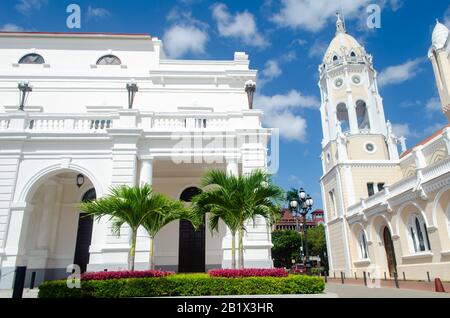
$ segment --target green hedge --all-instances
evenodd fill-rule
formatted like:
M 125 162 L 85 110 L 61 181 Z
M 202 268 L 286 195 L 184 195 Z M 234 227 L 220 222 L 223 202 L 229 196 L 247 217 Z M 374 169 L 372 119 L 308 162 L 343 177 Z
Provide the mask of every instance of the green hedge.
M 137 278 L 96 281 L 82 281 L 79 289 L 69 289 L 64 281 L 49 281 L 42 284 L 39 288 L 39 298 L 80 298 L 84 297 L 93 298 L 157 297 L 172 296 L 198 296 L 221 295 L 259 295 L 282 294 L 318 294 L 324 292 L 324 282 L 320 277 L 297 276 L 292 275 L 284 278 L 266 277 L 226 278 L 211 278 L 204 274 L 190 274 L 188 275 L 176 275 L 158 278 Z

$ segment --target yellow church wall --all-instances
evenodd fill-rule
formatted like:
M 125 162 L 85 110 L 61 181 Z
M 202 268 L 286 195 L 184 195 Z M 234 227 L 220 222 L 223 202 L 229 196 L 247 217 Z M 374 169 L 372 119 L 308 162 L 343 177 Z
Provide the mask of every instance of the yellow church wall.
M 345 270 L 345 257 L 344 244 L 345 244 L 342 233 L 342 221 L 339 221 L 328 225 L 329 237 L 330 245 L 330 249 L 332 252 L 333 269 L 336 271 L 341 271 Z
M 356 201 L 359 201 L 361 199 L 366 199 L 368 196 L 367 183 L 372 183 L 376 184 L 381 183 L 385 183 L 385 185 L 390 185 L 397 182 L 402 178 L 400 169 L 397 165 L 393 167 L 382 167 L 378 168 L 370 167 L 352 167 L 352 173 L 355 196 Z M 346 188 L 344 185 L 344 189 Z
M 348 143 L 347 147 L 349 160 L 389 160 L 389 154 L 383 136 L 379 135 L 356 135 L 354 136 L 348 136 Z M 369 142 L 374 144 L 377 150 L 373 153 L 370 153 L 365 150 L 365 145 Z

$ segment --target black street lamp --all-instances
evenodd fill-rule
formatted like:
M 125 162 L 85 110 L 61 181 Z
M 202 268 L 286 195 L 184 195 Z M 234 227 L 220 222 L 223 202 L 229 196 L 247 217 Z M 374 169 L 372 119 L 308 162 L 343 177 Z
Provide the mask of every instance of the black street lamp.
M 253 102 L 254 94 L 256 90 L 256 84 L 254 81 L 250 80 L 245 83 L 245 91 L 247 94 L 248 99 L 249 109 L 253 109 Z
M 25 82 L 25 81 L 19 83 L 18 88 L 20 92 L 20 96 L 19 109 L 20 111 L 24 111 L 24 106 L 27 99 L 28 94 L 31 92 L 32 92 L 32 88 L 29 84 L 29 82 Z
M 128 85 L 126 86 L 128 93 L 128 103 L 129 109 L 131 109 L 133 108 L 134 100 L 136 93 L 139 90 L 137 85 L 136 82 L 132 81 L 126 84 Z
M 289 203 L 289 207 L 293 216 L 297 221 L 297 232 L 298 230 L 298 221 L 301 216 L 302 220 L 302 228 L 304 237 L 305 253 L 305 261 L 307 270 L 307 274 L 310 275 L 311 273 L 311 265 L 309 259 L 309 252 L 307 238 L 307 224 L 306 216 L 311 210 L 314 202 L 312 198 L 308 195 L 306 193 L 302 187 L 298 192 L 298 198 L 293 198 Z

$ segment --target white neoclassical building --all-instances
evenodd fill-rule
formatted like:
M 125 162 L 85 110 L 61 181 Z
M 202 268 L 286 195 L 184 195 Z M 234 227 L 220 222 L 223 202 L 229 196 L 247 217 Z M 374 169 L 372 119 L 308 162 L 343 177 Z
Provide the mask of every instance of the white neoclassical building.
M 15 266 L 27 266 L 27 285 L 32 272 L 36 272 L 36 282 L 68 276 L 66 266 L 76 263 L 84 270 L 125 269 L 130 242 L 126 227 L 118 238 L 112 234 L 108 220 L 97 222 L 81 217 L 77 207 L 81 201 L 104 196 L 112 186 L 150 183 L 156 191 L 187 201 L 197 192 L 200 179 L 207 169 L 223 169 L 233 175 L 267 167 L 267 144 L 272 131 L 261 126 L 261 111 L 251 109 L 245 85 L 256 79 L 256 71 L 249 69 L 249 56 L 238 51 L 230 61 L 204 61 L 170 60 L 165 57 L 160 40 L 147 35 L 102 34 L 18 33 L 0 33 L 0 288 L 11 288 Z M 212 234 L 206 228 L 195 233 L 189 224 L 182 221 L 168 224 L 156 238 L 156 267 L 183 272 L 203 271 L 209 268 L 229 267 L 231 258 L 230 234 L 222 223 L 219 233 Z M 270 232 L 264 221 L 258 220 L 256 226 L 250 226 L 244 242 L 246 267 L 272 267 Z M 143 230 L 139 232 L 136 261 L 138 269 L 147 269 L 149 244 L 147 233 Z
M 329 261 L 331 274 L 345 272 L 347 277 L 368 272 L 374 277 L 393 277 L 395 273 L 408 279 L 440 278 L 450 281 L 450 125 L 444 127 L 408 151 L 404 139 L 394 135 L 391 124 L 385 120 L 383 102 L 378 90 L 377 75 L 372 58 L 353 36 L 347 34 L 343 21 L 338 18 L 336 35 L 330 44 L 320 68 L 320 85 L 322 98 L 321 112 L 323 132 L 322 154 L 323 172 L 321 183 L 325 214 Z M 450 89 L 450 41 L 449 30 L 442 23 L 436 23 L 429 55 L 434 68 L 443 111 L 449 119 Z M 403 151 L 399 154 L 398 147 L 399 142 Z

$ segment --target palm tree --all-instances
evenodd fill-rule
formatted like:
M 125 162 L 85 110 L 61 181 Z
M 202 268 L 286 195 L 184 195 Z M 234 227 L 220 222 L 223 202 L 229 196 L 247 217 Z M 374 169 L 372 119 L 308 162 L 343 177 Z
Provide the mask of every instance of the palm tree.
M 233 205 L 233 186 L 231 183 L 232 180 L 223 175 L 217 174 L 214 176 L 215 184 L 219 184 L 222 186 L 215 187 L 207 192 L 203 192 L 192 198 L 192 207 L 199 217 L 203 218 L 206 213 L 209 213 L 209 226 L 211 233 L 218 232 L 219 230 L 219 220 L 222 220 L 231 232 L 232 243 L 231 250 L 232 255 L 231 266 L 234 270 L 236 267 L 236 234 L 239 228 L 238 217 L 239 212 Z M 212 181 L 204 179 L 203 186 L 205 187 L 213 183 Z
M 210 230 L 217 230 L 219 218 L 229 227 L 232 235 L 232 267 L 235 268 L 235 237 L 238 233 L 239 268 L 244 268 L 244 258 L 243 237 L 246 230 L 246 222 L 250 220 L 255 224 L 256 219 L 259 215 L 272 223 L 279 211 L 276 201 L 282 200 L 284 196 L 283 190 L 277 186 L 273 185 L 267 173 L 257 170 L 247 175 L 239 176 L 228 176 L 225 171 L 216 170 L 212 170 L 206 173 L 202 181 L 202 187 L 211 187 L 211 189 L 195 197 L 193 201 L 197 210 L 201 214 L 206 212 L 210 212 Z
M 165 195 L 154 193 L 152 196 L 149 208 L 149 212 L 144 219 L 142 225 L 148 233 L 150 238 L 149 259 L 149 269 L 153 270 L 155 266 L 154 259 L 154 240 L 158 232 L 165 226 L 175 220 L 184 219 L 190 221 L 196 230 L 201 225 L 203 221 L 180 201 L 167 198 Z
M 131 247 L 128 256 L 128 270 L 134 270 L 135 248 L 136 248 L 137 230 L 142 224 L 146 216 L 149 212 L 148 206 L 150 205 L 152 189 L 148 186 L 138 187 L 131 187 L 123 185 L 118 187 L 112 188 L 109 195 L 91 202 L 85 202 L 80 205 L 80 209 L 84 212 L 98 220 L 105 216 L 109 216 L 112 223 L 112 232 L 119 236 L 121 228 L 125 223 L 129 226 L 131 233 Z
M 289 202 L 296 199 L 297 200 L 301 199 L 299 197 L 298 190 L 294 188 L 291 188 L 290 190 L 286 192 L 286 200 L 288 203 L 289 205 Z
M 153 266 L 153 240 L 157 232 L 166 224 L 178 218 L 190 216 L 181 202 L 172 201 L 163 195 L 158 193 L 153 192 L 152 187 L 147 184 L 140 187 L 119 186 L 111 189 L 110 195 L 91 202 L 85 202 L 80 205 L 80 209 L 84 212 L 98 220 L 105 216 L 109 216 L 112 223 L 112 230 L 114 234 L 120 235 L 120 230 L 124 224 L 128 225 L 131 231 L 131 247 L 128 256 L 128 270 L 134 270 L 136 242 L 138 229 L 141 225 L 148 231 L 151 238 L 150 261 L 150 265 Z M 195 227 L 199 222 L 193 221 Z

